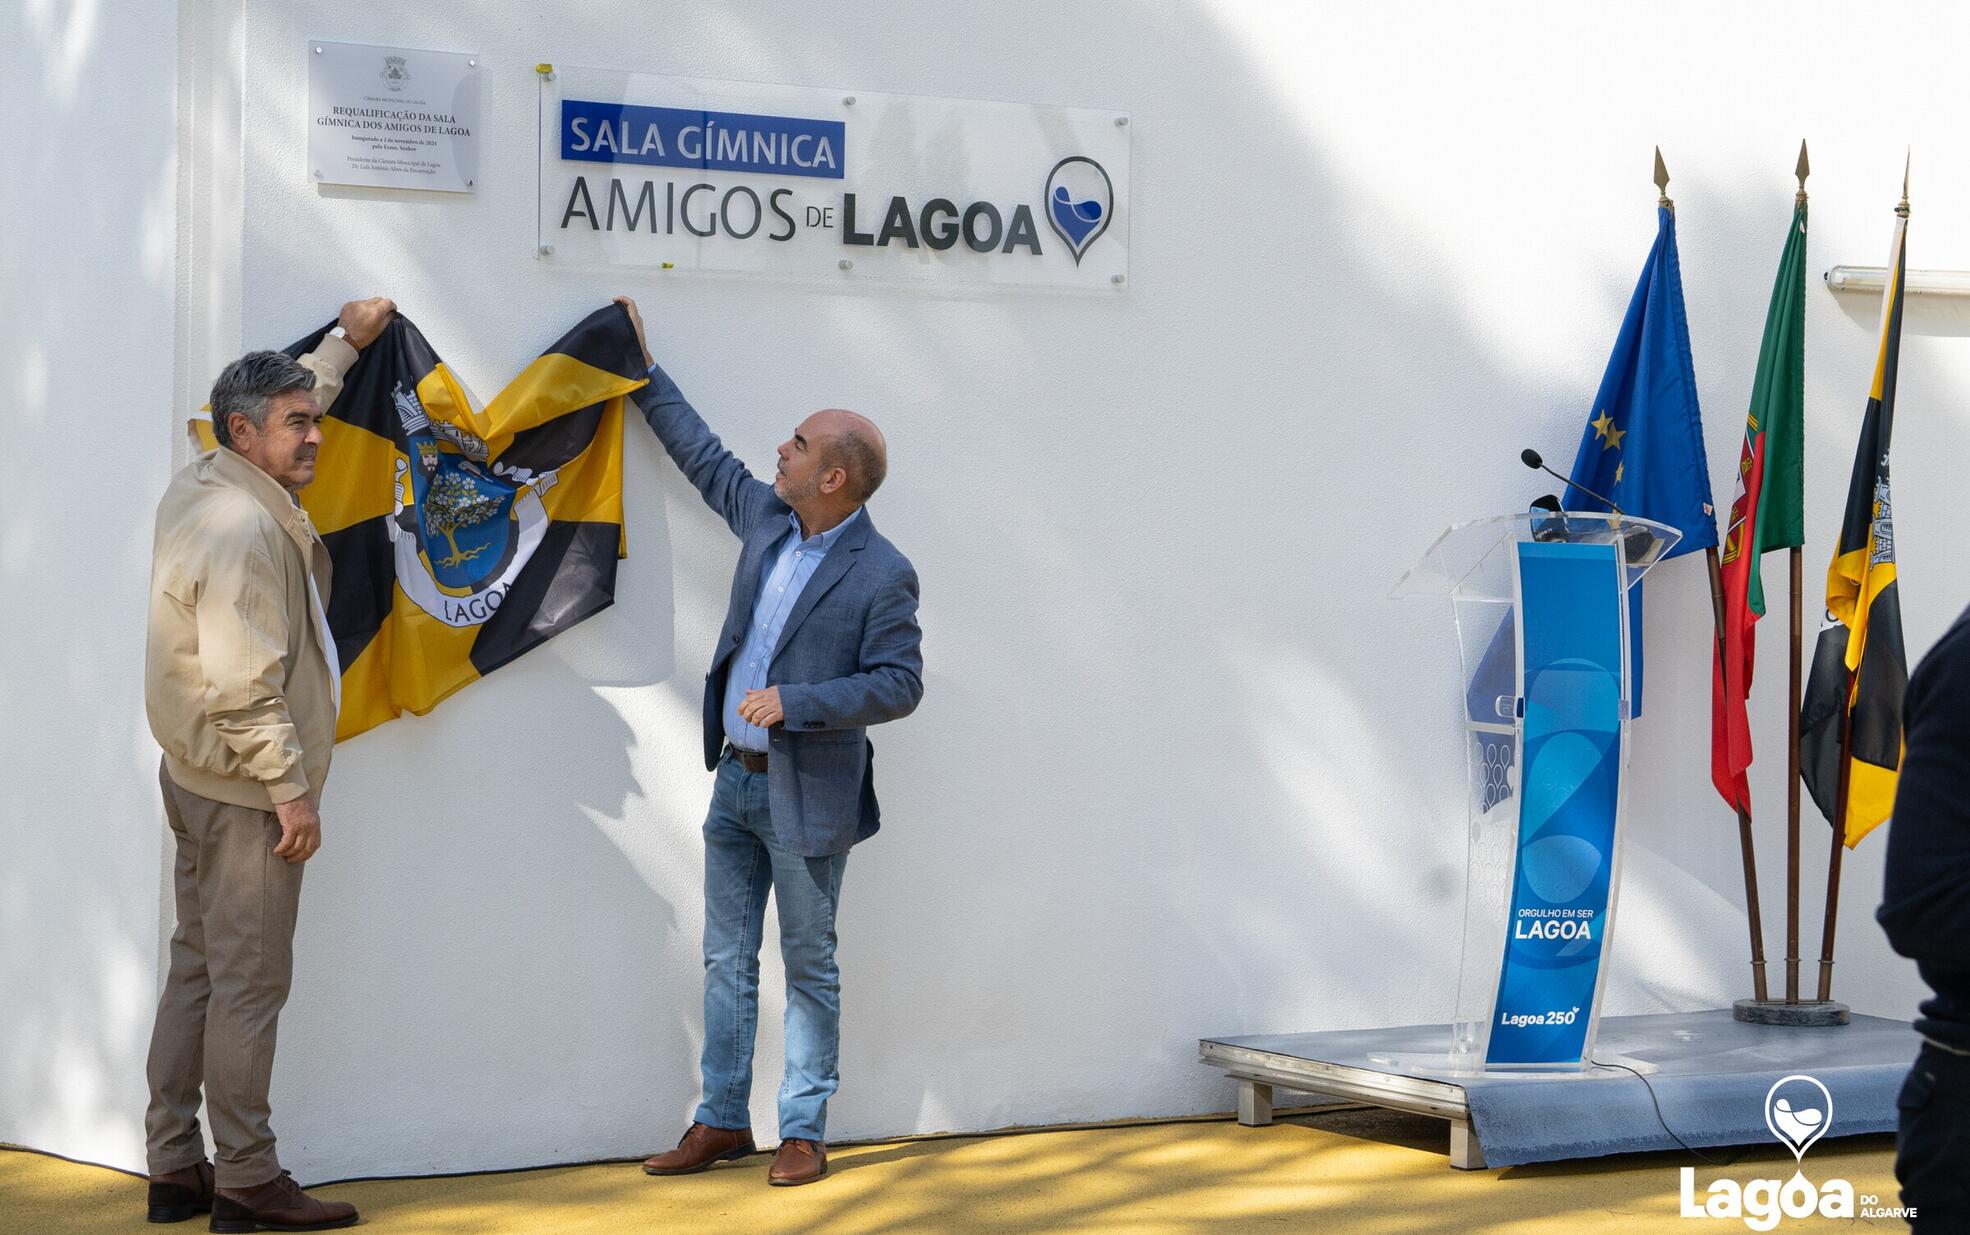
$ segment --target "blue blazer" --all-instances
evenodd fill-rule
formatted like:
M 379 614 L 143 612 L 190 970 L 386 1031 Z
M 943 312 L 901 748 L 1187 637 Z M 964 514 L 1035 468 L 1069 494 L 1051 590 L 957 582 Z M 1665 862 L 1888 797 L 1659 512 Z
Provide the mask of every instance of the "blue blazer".
M 860 518 L 843 532 L 798 596 L 769 665 L 767 684 L 778 686 L 786 719 L 769 731 L 769 799 L 774 830 L 782 845 L 806 857 L 842 853 L 879 829 L 879 809 L 873 783 L 873 748 L 865 728 L 911 714 L 923 694 L 917 576 L 909 560 L 877 531 L 865 507 Z M 723 445 L 662 369 L 653 367 L 650 383 L 632 396 L 673 461 L 742 542 L 725 619 L 706 677 L 702 723 L 706 767 L 715 768 L 724 744 L 723 704 L 728 664 L 739 649 L 756 600 L 766 557 L 788 533 L 788 506 Z

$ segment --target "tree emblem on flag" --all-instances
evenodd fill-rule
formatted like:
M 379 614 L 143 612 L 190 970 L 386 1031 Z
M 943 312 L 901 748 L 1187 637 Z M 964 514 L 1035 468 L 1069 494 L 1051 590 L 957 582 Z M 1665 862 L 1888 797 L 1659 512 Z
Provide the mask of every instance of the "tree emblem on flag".
M 447 471 L 428 489 L 424 503 L 425 523 L 428 528 L 445 537 L 451 551 L 450 556 L 440 560 L 439 566 L 455 567 L 478 556 L 490 546 L 490 542 L 482 542 L 462 551 L 456 539 L 456 532 L 485 522 L 501 512 L 504 503 L 480 490 L 462 471 Z

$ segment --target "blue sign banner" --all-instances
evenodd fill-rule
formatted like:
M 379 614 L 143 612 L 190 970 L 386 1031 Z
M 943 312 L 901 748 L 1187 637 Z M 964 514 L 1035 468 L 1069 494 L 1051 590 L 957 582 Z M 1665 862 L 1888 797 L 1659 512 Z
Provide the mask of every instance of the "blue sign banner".
M 843 179 L 845 124 L 837 121 L 611 103 L 564 98 L 561 105 L 560 150 L 563 160 L 633 164 Z
M 1487 1067 L 1580 1067 L 1604 956 L 1616 832 L 1621 751 L 1620 565 L 1614 545 L 1531 542 L 1518 544 L 1525 709 L 1518 841 L 1510 915 L 1487 1053 Z

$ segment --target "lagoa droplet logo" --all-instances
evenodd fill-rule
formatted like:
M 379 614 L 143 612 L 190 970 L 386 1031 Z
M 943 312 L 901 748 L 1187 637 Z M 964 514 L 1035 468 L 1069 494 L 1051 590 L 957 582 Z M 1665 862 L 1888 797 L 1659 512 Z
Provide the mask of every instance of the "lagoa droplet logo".
M 1114 207 L 1113 187 L 1106 170 L 1097 162 L 1081 155 L 1061 159 L 1049 174 L 1045 188 L 1046 217 L 1052 229 L 1066 244 L 1077 266 L 1087 250 L 1110 225 Z
M 1772 1086 L 1766 1098 L 1766 1123 L 1774 1136 L 1794 1152 L 1796 1160 L 1802 1160 L 1807 1149 L 1825 1134 L 1831 1122 L 1832 1099 L 1825 1086 L 1815 1078 L 1801 1074 L 1794 1074 L 1783 1078 Z
M 1876 1195 L 1858 1196 L 1850 1180 L 1835 1178 L 1817 1184 L 1803 1174 L 1803 1155 L 1830 1130 L 1834 1106 L 1827 1087 L 1810 1075 L 1791 1074 L 1774 1083 L 1765 1097 L 1764 1112 L 1767 1129 L 1794 1154 L 1798 1168 L 1790 1179 L 1756 1178 L 1740 1183 L 1732 1178 L 1715 1179 L 1699 1197 L 1694 1168 L 1680 1167 L 1680 1216 L 1687 1219 L 1739 1219 L 1750 1231 L 1771 1232 L 1782 1220 L 1814 1217 L 1854 1220 L 1859 1201 L 1860 1217 L 1906 1216 L 1902 1210 L 1880 1207 Z

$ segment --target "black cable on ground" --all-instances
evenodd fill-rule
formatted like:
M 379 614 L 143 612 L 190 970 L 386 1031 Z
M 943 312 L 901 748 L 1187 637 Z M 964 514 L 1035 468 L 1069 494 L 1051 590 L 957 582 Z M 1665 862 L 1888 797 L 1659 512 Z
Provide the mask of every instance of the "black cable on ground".
M 101 1163 L 71 1157 L 53 1152 L 10 1143 L 0 1143 L 0 1151 L 13 1151 L 43 1156 L 76 1165 L 103 1169 L 130 1176 L 142 1180 L 148 1180 L 147 1174 Z
M 1680 1147 L 1708 1165 L 1720 1167 L 1729 1166 L 1740 1160 L 1742 1154 L 1723 1160 L 1711 1158 L 1684 1141 L 1667 1123 L 1652 1085 L 1644 1074 L 1635 1068 L 1620 1063 L 1589 1060 L 1594 1066 L 1617 1068 L 1629 1072 L 1642 1082 L 1650 1097 L 1658 1121 L 1663 1129 Z

